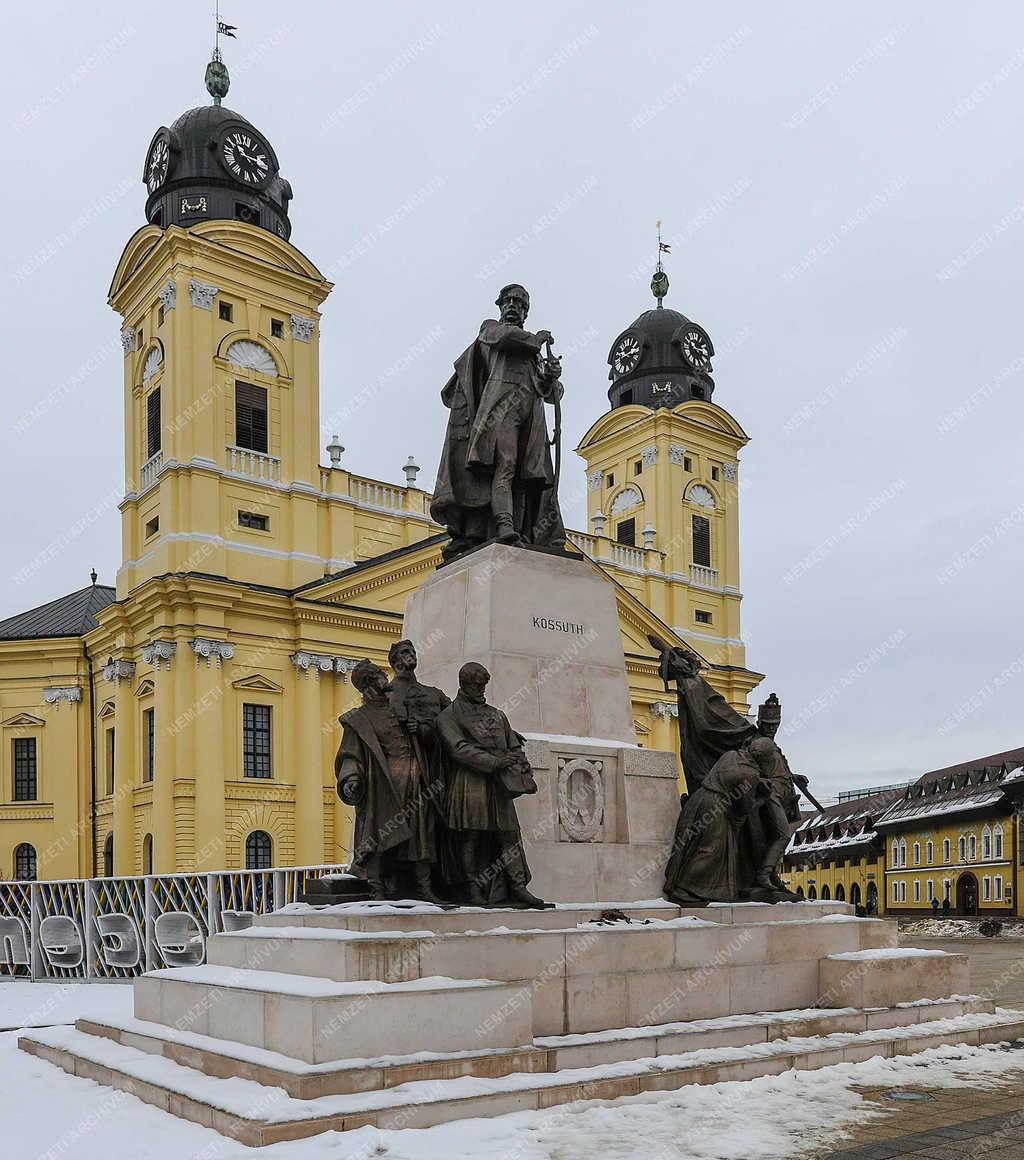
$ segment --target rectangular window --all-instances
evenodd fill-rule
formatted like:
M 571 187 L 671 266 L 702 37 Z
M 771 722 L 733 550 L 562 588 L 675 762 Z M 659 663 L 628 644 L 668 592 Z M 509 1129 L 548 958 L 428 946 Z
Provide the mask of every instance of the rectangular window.
M 156 387 L 147 398 L 147 459 L 151 458 L 161 450 L 161 411 L 160 388 Z
M 921 885 L 919 880 L 915 880 L 913 884 L 913 900 L 916 902 L 920 902 L 921 898 Z
M 692 562 L 698 566 L 711 567 L 710 523 L 706 517 L 694 515 L 692 519 Z
M 238 513 L 238 523 L 240 527 L 263 531 L 269 530 L 269 516 L 240 510 Z
M 684 470 L 688 472 L 692 472 L 692 461 L 690 457 L 684 456 L 683 460 L 683 464 Z
M 927 899 L 930 903 L 934 897 L 934 883 L 930 878 L 927 882 Z
M 605 485 L 607 488 L 611 488 L 615 486 L 615 478 L 614 473 L 607 473 L 605 481 Z
M 711 466 L 711 479 L 718 482 L 720 473 L 718 466 Z
M 111 728 L 106 731 L 106 778 L 107 786 L 106 791 L 108 795 L 113 794 L 114 790 L 115 750 L 115 730 Z
M 243 776 L 268 778 L 272 777 L 271 760 L 271 710 L 268 705 L 243 704 Z
M 712 614 L 708 611 L 697 609 L 694 613 L 696 623 L 703 624 L 712 624 Z
M 1001 876 L 996 876 L 994 880 L 994 901 L 1002 901 L 1003 897 L 1003 880 Z
M 278 319 L 271 319 L 271 336 L 274 338 L 283 338 L 283 321 Z
M 262 453 L 268 453 L 268 406 L 266 389 L 241 382 L 236 382 L 235 392 L 236 428 L 235 442 L 237 446 Z
M 158 327 L 164 323 L 165 317 L 165 308 L 162 302 L 158 309 Z
M 987 901 L 991 900 L 991 878 L 988 876 L 983 876 L 983 900 Z
M 616 530 L 616 539 L 618 543 L 626 545 L 635 546 L 635 517 L 618 522 Z
M 220 320 L 230 322 L 232 321 L 233 309 L 231 304 L 221 300 L 218 305 Z
M 634 461 L 633 469 L 635 477 L 642 474 L 643 466 L 642 460 Z
M 159 517 L 157 516 L 149 520 L 145 525 L 145 537 L 148 539 L 159 532 Z
M 15 801 L 35 801 L 37 797 L 37 751 L 35 738 L 16 738 L 13 742 L 13 754 L 14 788 L 13 797 Z
M 143 780 L 147 782 L 153 781 L 155 761 L 155 711 L 152 707 L 143 711 L 143 733 L 144 755 Z

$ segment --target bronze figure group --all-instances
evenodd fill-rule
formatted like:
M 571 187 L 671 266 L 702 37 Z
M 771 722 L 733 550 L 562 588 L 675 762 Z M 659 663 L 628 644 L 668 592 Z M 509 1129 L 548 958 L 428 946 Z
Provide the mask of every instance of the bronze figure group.
M 339 797 L 356 808 L 350 873 L 366 881 L 375 900 L 415 899 L 442 905 L 541 907 L 546 905 L 528 890 L 530 878 L 514 798 L 537 790 L 521 736 L 512 729 L 504 712 L 485 701 L 489 672 L 474 661 L 461 666 L 458 693 L 453 702 L 442 690 L 421 684 L 415 677 L 417 659 L 414 644 L 404 639 L 388 652 L 393 678 L 367 659 L 358 663 L 351 677 L 364 702 L 339 718 L 344 734 L 334 763 Z

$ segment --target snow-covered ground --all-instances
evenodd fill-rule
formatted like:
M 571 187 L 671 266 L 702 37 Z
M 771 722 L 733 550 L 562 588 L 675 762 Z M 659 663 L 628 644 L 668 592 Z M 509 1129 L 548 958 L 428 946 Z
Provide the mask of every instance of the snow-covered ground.
M 379 1131 L 367 1128 L 258 1149 L 247 1148 L 202 1127 L 179 1120 L 132 1097 L 71 1076 L 16 1049 L 17 1033 L 0 1033 L 0 1131 L 5 1155 L 51 1160 L 369 1160 L 382 1157 L 391 1160 L 590 1160 L 597 1154 L 608 1160 L 644 1155 L 645 1160 L 773 1160 L 811 1156 L 824 1148 L 841 1146 L 845 1128 L 884 1115 L 854 1090 L 854 1085 L 992 1088 L 1024 1080 L 1024 1053 L 990 1048 L 942 1048 L 905 1060 L 876 1060 L 737 1083 L 687 1088 L 614 1101 L 454 1123 L 420 1131 Z M 49 1009 L 69 1018 L 98 1012 L 88 1006 L 103 1001 L 127 1015 L 129 987 L 85 986 L 61 988 L 60 1006 Z M 35 1015 L 52 1001 L 38 984 L 13 984 L 0 988 L 9 1015 Z M 102 1001 L 93 992 L 109 992 Z M 893 1134 L 900 1132 L 893 1114 Z
M 35 1027 L 70 1023 L 79 1018 L 113 1018 L 132 1015 L 132 989 L 130 984 L 82 983 L 35 983 L 24 981 L 7 981 L 0 983 L 0 1030 L 23 1027 Z
M 912 935 L 917 937 L 952 938 L 966 938 L 981 937 L 979 929 L 981 919 L 938 919 L 929 918 L 899 922 L 900 935 Z M 1024 923 L 1000 919 L 1003 923 L 1002 929 L 997 938 L 1024 938 Z

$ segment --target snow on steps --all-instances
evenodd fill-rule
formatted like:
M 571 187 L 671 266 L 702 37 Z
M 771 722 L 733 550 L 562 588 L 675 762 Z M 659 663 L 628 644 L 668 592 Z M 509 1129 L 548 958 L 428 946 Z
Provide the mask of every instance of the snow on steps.
M 281 1088 L 241 1077 L 219 1078 L 146 1050 L 77 1028 L 58 1027 L 32 1033 L 18 1040 L 21 1047 L 69 1072 L 130 1093 L 173 1114 L 210 1127 L 246 1145 L 257 1146 L 368 1125 L 384 1128 L 425 1127 L 450 1120 L 550 1107 L 579 1100 L 620 1098 L 654 1090 L 670 1090 L 692 1083 L 704 1084 L 859 1061 L 875 1056 L 894 1057 L 949 1044 L 976 1044 L 1016 1040 L 1024 1035 L 1024 1012 L 974 1010 L 947 1018 L 928 1019 L 946 1005 L 915 1004 L 889 1012 L 792 1012 L 788 1037 L 768 1040 L 767 1036 L 787 1022 L 779 1013 L 746 1019 L 760 1028 L 758 1041 L 740 1045 L 705 1045 L 698 1049 L 539 1072 L 514 1072 L 496 1077 L 465 1075 L 454 1078 L 409 1080 L 392 1087 L 298 1100 Z M 571 1042 L 538 1041 L 536 1047 L 551 1053 L 583 1047 L 595 1048 L 637 1039 L 632 1028 L 618 1041 L 603 1035 L 567 1037 Z M 865 1021 L 860 1029 L 807 1035 L 820 1019 L 835 1020 L 846 1016 Z M 890 1022 L 925 1018 L 910 1025 L 870 1026 L 872 1022 L 887 1015 Z M 735 1032 L 741 1019 L 703 1021 L 731 1025 L 716 1030 Z M 675 1029 L 664 1037 L 667 1046 L 686 1031 Z M 639 1036 L 648 1048 L 651 1038 Z

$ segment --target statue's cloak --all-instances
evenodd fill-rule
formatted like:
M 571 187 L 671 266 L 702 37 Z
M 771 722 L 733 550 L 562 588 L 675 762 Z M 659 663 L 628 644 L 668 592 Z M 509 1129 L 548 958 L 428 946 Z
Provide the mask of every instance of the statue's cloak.
M 757 727 L 730 706 L 723 696 L 714 690 L 704 678 L 698 675 L 682 676 L 677 679 L 677 696 L 679 716 L 680 754 L 688 790 L 692 793 L 702 785 L 717 760 L 728 751 L 738 749 L 758 735 Z

